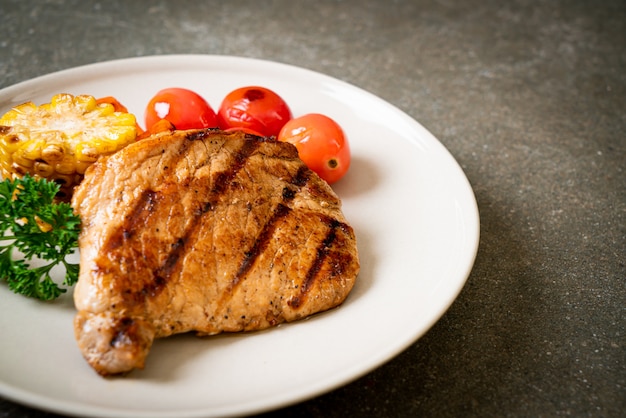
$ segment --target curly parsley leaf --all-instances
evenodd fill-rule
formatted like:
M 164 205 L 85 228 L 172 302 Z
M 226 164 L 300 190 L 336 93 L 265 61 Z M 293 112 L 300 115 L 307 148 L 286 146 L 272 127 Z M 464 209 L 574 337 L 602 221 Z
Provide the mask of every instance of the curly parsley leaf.
M 59 264 L 65 268 L 66 275 L 62 285 L 68 287 L 74 285 L 78 279 L 78 265 L 67 261 L 67 257 L 77 248 L 80 229 L 80 219 L 73 211 L 68 203 L 55 201 L 55 197 L 59 190 L 59 185 L 51 181 L 27 176 L 13 180 L 7 179 L 0 182 L 0 249 L 0 280 L 5 280 L 12 292 L 43 300 L 53 300 L 68 290 L 54 282 L 51 276 L 52 269 Z

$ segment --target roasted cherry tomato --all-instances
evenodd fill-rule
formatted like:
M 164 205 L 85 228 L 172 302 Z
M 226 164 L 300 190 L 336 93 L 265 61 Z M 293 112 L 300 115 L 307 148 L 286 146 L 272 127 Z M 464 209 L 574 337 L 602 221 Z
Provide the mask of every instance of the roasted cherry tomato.
M 249 86 L 236 89 L 228 94 L 223 100 L 218 111 L 218 122 L 221 129 L 225 129 L 238 127 L 245 128 L 258 132 L 264 136 L 277 136 L 284 124 L 292 118 L 292 113 L 286 102 L 275 92 L 267 88 L 255 86 Z
M 176 129 L 180 130 L 202 128 L 214 128 L 218 127 L 217 118 L 216 113 L 203 97 L 196 93 L 190 90 L 182 88 L 168 88 L 160 91 L 152 98 L 146 108 L 145 117 L 146 130 L 150 130 L 150 127 L 160 120 L 165 119 L 172 123 Z
M 351 156 L 348 140 L 342 128 L 332 119 L 322 114 L 312 113 L 288 121 L 281 130 L 277 139 L 294 144 L 298 151 L 300 159 L 312 170 L 316 172 L 319 176 L 330 184 L 334 183 L 344 176 L 350 166 Z

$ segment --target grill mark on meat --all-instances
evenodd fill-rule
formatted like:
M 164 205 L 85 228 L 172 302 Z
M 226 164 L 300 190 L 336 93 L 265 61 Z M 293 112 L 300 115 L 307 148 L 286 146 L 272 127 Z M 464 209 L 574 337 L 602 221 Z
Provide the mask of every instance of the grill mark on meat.
M 259 146 L 260 141 L 246 140 L 238 152 L 234 153 L 232 162 L 227 170 L 217 173 L 212 189 L 208 192 L 208 200 L 201 205 L 201 210 L 195 212 L 193 219 L 189 221 L 189 226 L 172 246 L 162 265 L 155 270 L 152 281 L 143 283 L 143 288 L 133 296 L 137 298 L 153 297 L 165 287 L 170 279 L 179 269 L 180 262 L 193 245 L 187 245 L 194 242 L 193 236 L 197 230 L 196 226 L 202 217 L 215 206 L 215 202 L 219 199 L 219 195 L 223 194 L 231 183 L 232 178 L 243 168 L 247 160 Z M 105 247 L 105 252 L 123 246 L 125 241 L 133 237 L 132 228 L 141 222 L 147 215 L 158 210 L 158 204 L 164 201 L 156 191 L 146 190 L 141 195 L 120 228 L 113 234 Z M 190 135 L 186 138 L 192 141 L 202 139 L 203 135 Z M 184 150 L 188 147 L 190 142 L 183 141 L 180 149 Z M 182 158 L 186 152 L 177 152 L 178 158 Z M 176 161 L 169 164 L 175 165 Z
M 250 140 L 246 140 L 243 145 L 240 151 L 234 154 L 233 158 L 233 162 L 228 170 L 223 171 L 217 174 L 215 182 L 210 194 L 216 197 L 223 193 L 230 184 L 230 182 L 233 178 L 245 164 L 250 155 L 257 149 L 261 142 Z
M 348 226 L 333 218 L 326 217 L 323 221 L 329 228 L 324 240 L 321 241 L 316 252 L 316 257 L 313 261 L 300 288 L 300 294 L 294 297 L 287 302 L 289 306 L 295 309 L 299 308 L 304 302 L 315 281 L 315 280 L 337 237 L 337 229 L 344 229 Z M 342 270 L 342 262 L 333 267 L 339 272 Z
M 153 282 L 147 284 L 142 291 L 142 293 L 153 296 L 164 286 L 166 285 L 169 279 L 175 271 L 181 257 L 186 250 L 185 247 L 185 238 L 181 238 L 172 245 L 171 250 L 162 266 L 159 267 L 155 272 Z
M 140 221 L 150 213 L 154 211 L 156 203 L 157 197 L 155 192 L 150 190 L 144 190 L 136 201 L 134 206 L 116 233 L 112 235 L 107 244 L 105 249 L 113 250 L 122 246 L 126 240 L 130 239 L 134 236 L 133 229 Z
M 279 204 L 270 220 L 265 224 L 263 229 L 255 241 L 251 249 L 244 253 L 244 258 L 241 263 L 239 268 L 225 293 L 226 296 L 233 291 L 246 275 L 259 255 L 263 253 L 274 233 L 275 227 L 278 221 L 288 215 L 291 211 L 291 209 L 283 204 Z
M 289 215 L 292 209 L 287 206 L 288 202 L 293 200 L 301 187 L 305 186 L 308 182 L 310 178 L 311 172 L 306 166 L 302 166 L 298 170 L 295 176 L 289 182 L 297 188 L 284 187 L 282 191 L 282 198 L 283 202 L 278 204 L 272 216 L 264 226 L 249 250 L 244 252 L 244 257 L 237 271 L 226 289 L 220 298 L 218 306 L 222 306 L 225 301 L 245 278 L 258 257 L 264 252 L 274 233 L 278 221 Z
M 294 178 L 291 183 L 296 186 L 298 187 L 302 187 L 306 185 L 310 178 L 311 172 L 307 167 L 303 165 L 298 170 L 295 177 Z
M 285 187 L 282 192 L 282 196 L 283 202 L 287 202 L 294 199 L 299 189 L 306 185 L 310 179 L 311 171 L 305 166 L 303 166 L 298 169 L 295 176 L 290 180 L 290 184 L 297 187 L 293 188 Z

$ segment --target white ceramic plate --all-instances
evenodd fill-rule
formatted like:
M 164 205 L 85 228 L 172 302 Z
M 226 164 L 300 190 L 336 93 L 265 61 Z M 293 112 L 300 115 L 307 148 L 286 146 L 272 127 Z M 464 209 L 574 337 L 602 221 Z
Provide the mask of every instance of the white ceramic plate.
M 188 334 L 156 341 L 144 369 L 122 378 L 102 379 L 85 363 L 74 341 L 72 323 L 74 308 L 70 293 L 53 303 L 43 303 L 12 294 L 2 282 L 0 286 L 0 395 L 34 407 L 72 415 L 112 417 L 195 417 L 240 415 L 266 411 L 310 398 L 348 383 L 388 361 L 417 340 L 442 316 L 461 290 L 472 267 L 477 250 L 479 233 L 478 211 L 472 190 L 460 167 L 440 142 L 415 120 L 383 100 L 349 84 L 315 72 L 278 63 L 236 57 L 179 55 L 147 57 L 105 62 L 54 73 L 0 90 L 0 112 L 28 100 L 43 103 L 59 92 L 100 96 L 114 95 L 142 120 L 144 107 L 155 92 L 169 86 L 189 87 L 204 96 L 215 109 L 230 90 L 249 84 L 269 87 L 287 99 L 295 116 L 310 112 L 327 113 L 343 126 L 351 142 L 353 164 L 348 174 L 333 187 L 344 202 L 344 212 L 356 231 L 362 267 L 358 282 L 343 306 L 306 320 L 257 333 L 218 336 L 200 339 Z

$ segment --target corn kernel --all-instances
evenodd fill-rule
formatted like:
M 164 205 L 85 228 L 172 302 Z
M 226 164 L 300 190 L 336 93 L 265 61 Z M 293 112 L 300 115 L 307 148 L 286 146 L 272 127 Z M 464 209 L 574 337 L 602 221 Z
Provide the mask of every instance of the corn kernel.
M 76 160 L 76 173 L 80 175 L 84 175 L 85 172 L 90 165 L 91 167 L 91 163 L 87 162 Z
M 14 175 L 23 176 L 31 172 L 30 167 L 26 167 L 19 164 L 20 163 L 13 162 L 10 167 L 10 172 L 3 176 L 3 177 L 8 178 L 12 178 L 13 176 Z
M 42 159 L 42 150 L 45 145 L 45 141 L 41 140 L 31 140 L 25 142 L 21 148 L 21 152 L 26 159 L 33 160 Z
M 52 176 L 54 172 L 54 167 L 53 167 L 49 164 L 45 162 L 35 162 L 33 168 L 34 174 L 39 176 L 41 177 L 48 178 Z
M 22 146 L 22 142 L 18 134 L 15 132 L 16 130 L 9 127 L 9 130 L 6 131 L 7 133 L 3 135 L 0 135 L 1 143 L 1 148 L 8 153 L 12 153 L 18 150 Z
M 115 111 L 114 107 L 110 104 L 101 104 L 98 106 L 98 110 L 101 116 L 107 116 L 113 114 Z
M 66 155 L 61 162 L 54 165 L 55 170 L 59 173 L 64 174 L 74 174 L 76 171 L 75 159 L 71 155 Z
M 22 152 L 18 151 L 12 155 L 13 163 L 17 164 L 28 169 L 33 167 L 34 163 L 34 161 L 25 157 Z
M 42 149 L 41 154 L 41 158 L 47 162 L 51 164 L 58 162 L 62 160 L 64 156 L 64 150 L 62 144 L 56 143 L 49 143 Z
M 92 163 L 96 161 L 99 155 L 96 149 L 90 144 L 79 144 L 76 148 L 75 155 L 77 160 L 81 162 Z

